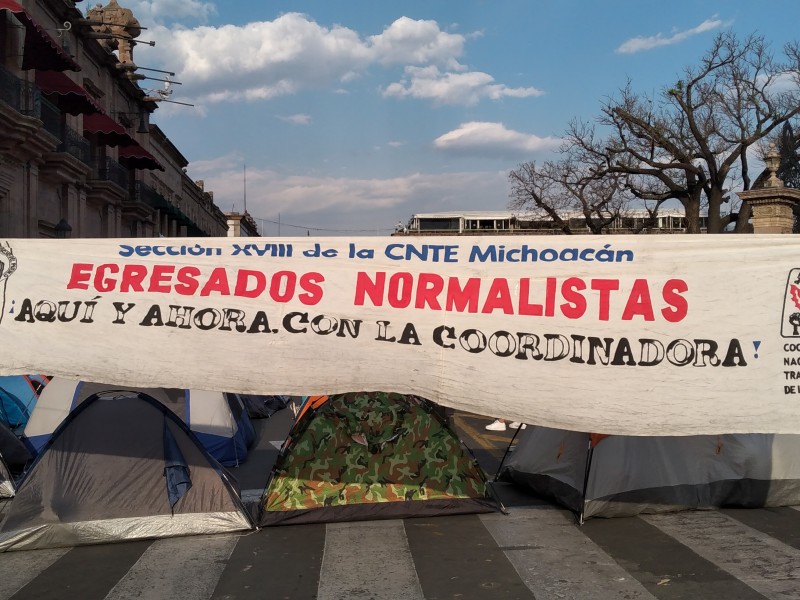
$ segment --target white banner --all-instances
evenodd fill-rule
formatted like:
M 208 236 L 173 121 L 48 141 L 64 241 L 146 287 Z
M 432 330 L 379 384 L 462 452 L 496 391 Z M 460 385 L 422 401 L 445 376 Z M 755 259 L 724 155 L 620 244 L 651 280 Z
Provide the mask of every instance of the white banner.
M 0 374 L 43 373 L 131 386 L 186 387 L 239 392 L 301 395 L 366 390 L 412 392 L 453 408 L 565 429 L 632 435 L 680 435 L 745 432 L 800 433 L 800 242 L 797 236 L 663 236 L 566 236 L 330 238 L 180 238 L 160 239 L 0 240 Z

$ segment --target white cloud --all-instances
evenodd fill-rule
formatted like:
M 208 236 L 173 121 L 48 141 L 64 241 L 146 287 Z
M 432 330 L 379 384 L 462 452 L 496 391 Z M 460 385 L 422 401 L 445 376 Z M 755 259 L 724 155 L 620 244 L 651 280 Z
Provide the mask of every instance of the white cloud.
M 247 165 L 247 210 L 255 218 L 263 233 L 276 236 L 278 217 L 282 223 L 280 234 L 284 236 L 306 235 L 306 230 L 323 235 L 342 235 L 355 232 L 386 235 L 400 219 L 404 222 L 414 213 L 430 211 L 433 205 L 437 211 L 475 210 L 504 210 L 508 202 L 507 171 L 431 173 L 416 173 L 383 179 L 286 174 Z M 189 168 L 193 179 L 203 179 L 206 190 L 213 191 L 216 204 L 224 210 L 243 210 L 242 170 L 238 156 L 227 156 L 212 160 L 192 163 Z
M 405 146 L 408 142 L 396 140 L 392 140 L 385 143 L 386 146 L 390 148 L 399 148 Z M 379 151 L 383 149 L 382 145 L 377 145 L 373 147 L 374 150 Z
M 177 79 L 183 84 L 179 91 L 192 102 L 203 103 L 264 100 L 312 89 L 326 89 L 336 93 L 345 89 L 345 84 L 365 75 L 372 68 L 394 69 L 397 65 L 406 65 L 406 75 L 401 82 L 390 85 L 383 93 L 387 96 L 408 96 L 432 100 L 437 103 L 471 105 L 485 99 L 497 100 L 506 97 L 526 97 L 540 95 L 540 91 L 533 87 L 511 88 L 495 82 L 489 74 L 469 71 L 457 61 L 464 52 L 465 36 L 442 31 L 435 21 L 399 18 L 377 35 L 362 38 L 357 31 L 341 26 L 325 27 L 301 13 L 286 13 L 271 21 L 252 22 L 245 25 L 200 26 L 190 29 L 157 25 L 148 30 L 148 35 L 157 41 L 156 48 L 141 47 L 148 57 L 177 73 Z
M 294 115 L 284 116 L 278 116 L 278 118 L 286 122 L 298 125 L 307 125 L 311 124 L 312 120 L 311 115 L 299 113 Z
M 229 154 L 211 159 L 195 161 L 191 163 L 191 170 L 195 177 L 201 179 L 210 174 L 214 174 L 222 172 L 230 172 L 238 169 L 240 173 L 244 164 L 242 156 L 238 154 Z
M 558 138 L 550 137 L 543 138 L 530 134 L 526 134 L 508 129 L 501 123 L 483 122 L 468 122 L 461 125 L 456 129 L 440 136 L 433 142 L 434 147 L 440 150 L 457 155 L 473 156 L 491 158 L 502 158 L 525 157 L 533 153 L 558 149 L 562 141 Z
M 648 50 L 659 47 L 671 45 L 681 42 L 695 35 L 730 26 L 733 21 L 723 21 L 716 18 L 704 20 L 700 25 L 687 30 L 674 32 L 672 35 L 666 37 L 660 33 L 653 36 L 638 36 L 630 39 L 625 42 L 616 49 L 616 53 L 635 53 Z
M 148 27 L 152 24 L 159 24 L 167 22 L 190 19 L 201 22 L 207 22 L 210 16 L 217 14 L 216 6 L 212 3 L 199 0 L 125 0 L 123 6 L 130 9 L 135 17 L 143 26 Z M 147 31 L 142 31 L 142 39 L 146 39 Z M 93 5 L 84 8 L 88 11 Z
M 800 78 L 796 73 L 788 72 L 783 72 L 785 73 L 778 74 L 772 81 L 768 87 L 769 92 L 772 94 L 778 94 L 797 91 L 800 86 Z M 765 80 L 763 76 L 759 78 L 759 83 L 764 84 Z
M 242 26 L 229 25 L 170 30 L 164 27 L 155 27 L 151 34 L 157 37 L 157 49 L 162 61 L 177 73 L 184 86 L 182 90 L 202 101 L 213 102 L 264 99 L 292 94 L 302 89 L 320 88 L 335 85 L 367 67 L 372 59 L 370 51 L 354 31 L 341 27 L 325 28 L 297 13 L 289 13 L 270 21 L 255 22 Z
M 411 97 L 421 99 L 429 99 L 440 105 L 476 105 L 481 99 L 499 100 L 505 97 L 519 98 L 543 95 L 542 91 L 532 87 L 510 88 L 502 84 L 496 84 L 489 74 L 474 71 L 458 73 L 447 72 L 443 73 L 435 66 L 420 67 L 408 66 L 405 70 L 405 78 L 400 82 L 390 84 L 382 93 L 387 97 Z
M 407 17 L 400 17 L 380 34 L 368 38 L 378 61 L 384 64 L 443 64 L 452 69 L 456 70 L 464 68 L 455 60 L 462 55 L 465 40 L 464 36 L 441 31 L 436 21 L 426 20 L 414 20 Z

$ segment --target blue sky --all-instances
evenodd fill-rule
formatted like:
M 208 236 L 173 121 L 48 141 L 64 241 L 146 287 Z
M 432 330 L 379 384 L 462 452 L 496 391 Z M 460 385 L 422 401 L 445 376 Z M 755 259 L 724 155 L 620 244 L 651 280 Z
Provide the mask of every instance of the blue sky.
M 162 103 L 153 117 L 190 162 L 189 175 L 205 181 L 222 210 L 244 210 L 246 164 L 246 207 L 265 235 L 384 235 L 415 213 L 467 210 L 506 210 L 509 199 L 508 172 L 524 161 L 550 159 L 570 119 L 596 118 L 602 102 L 631 80 L 634 90 L 652 94 L 677 80 L 685 66 L 696 65 L 718 32 L 731 29 L 742 35 L 764 34 L 777 54 L 784 43 L 799 38 L 800 1 L 780 0 L 766 6 L 759 2 L 683 0 L 670 1 L 472 0 L 381 2 L 376 0 L 280 2 L 177 0 L 118 0 L 121 5 L 132 9 L 144 28 L 141 40 L 155 40 L 156 46 L 136 45 L 134 59 L 139 66 L 177 72 L 170 99 L 195 106 Z M 146 79 L 141 85 L 160 88 L 163 83 Z

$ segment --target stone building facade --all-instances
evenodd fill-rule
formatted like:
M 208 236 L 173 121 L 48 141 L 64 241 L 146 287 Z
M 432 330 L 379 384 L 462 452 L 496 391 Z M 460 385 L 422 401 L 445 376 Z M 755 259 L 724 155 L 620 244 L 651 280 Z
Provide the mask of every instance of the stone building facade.
M 250 237 L 259 235 L 257 225 L 254 219 L 247 212 L 241 213 L 235 211 L 226 213 L 229 230 L 228 235 L 231 237 Z
M 0 237 L 131 237 L 228 236 L 228 219 L 214 202 L 213 194 L 186 174 L 187 160 L 159 127 L 149 120 L 162 98 L 150 96 L 139 84 L 143 77 L 134 61 L 134 50 L 141 27 L 131 12 L 112 0 L 105 6 L 96 6 L 84 16 L 72 0 L 0 0 Z

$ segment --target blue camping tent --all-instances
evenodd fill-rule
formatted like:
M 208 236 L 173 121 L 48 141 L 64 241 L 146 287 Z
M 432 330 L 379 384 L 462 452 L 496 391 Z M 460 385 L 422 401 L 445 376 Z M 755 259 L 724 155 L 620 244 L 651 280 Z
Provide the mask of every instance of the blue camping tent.
M 183 422 L 187 424 L 206 450 L 225 467 L 237 466 L 246 460 L 249 448 L 255 440 L 255 432 L 248 416 L 236 394 L 192 389 L 162 388 L 122 388 L 126 391 L 146 393 L 172 410 Z M 50 438 L 55 430 L 66 417 L 92 394 L 121 389 L 113 385 L 54 377 L 39 398 L 38 405 L 24 431 L 26 442 L 31 450 L 38 453 Z
M 42 375 L 17 375 L 13 376 L 0 376 L 0 421 L 17 434 L 21 434 L 27 423 L 41 391 L 48 382 L 48 378 Z

